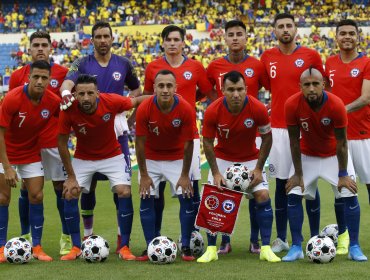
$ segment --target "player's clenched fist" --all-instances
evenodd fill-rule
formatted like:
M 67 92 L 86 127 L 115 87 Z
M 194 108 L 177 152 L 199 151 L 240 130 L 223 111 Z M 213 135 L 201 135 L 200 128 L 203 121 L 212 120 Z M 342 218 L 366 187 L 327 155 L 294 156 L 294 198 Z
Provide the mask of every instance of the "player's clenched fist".
M 64 90 L 62 93 L 62 100 L 60 104 L 60 110 L 64 111 L 65 110 L 66 110 L 71 106 L 75 99 L 71 92 L 68 90 Z

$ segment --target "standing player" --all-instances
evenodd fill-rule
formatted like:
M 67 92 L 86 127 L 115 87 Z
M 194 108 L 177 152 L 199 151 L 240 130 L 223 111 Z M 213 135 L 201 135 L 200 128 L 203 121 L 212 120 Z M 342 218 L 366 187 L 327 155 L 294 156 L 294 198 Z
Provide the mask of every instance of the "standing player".
M 57 205 L 62 225 L 62 234 L 60 240 L 60 255 L 68 254 L 71 248 L 71 242 L 64 218 L 63 203 L 62 197 L 63 183 L 65 179 L 65 172 L 57 148 L 57 127 L 58 119 L 53 116 L 48 123 L 47 127 L 39 134 L 39 143 L 41 150 L 41 154 L 44 171 L 45 180 L 52 180 L 57 199 Z M 30 35 L 30 52 L 33 62 L 40 60 L 50 61 L 49 57 L 52 49 L 50 36 L 47 32 L 37 31 Z M 19 213 L 21 225 L 21 235 L 30 241 L 29 203 L 27 188 L 22 184 L 19 200 Z M 51 63 L 51 71 L 50 82 L 48 89 L 60 97 L 59 89 L 69 69 L 57 64 Z M 11 73 L 9 84 L 9 90 L 25 84 L 29 82 L 29 76 L 31 63 Z
M 229 54 L 224 57 L 212 61 L 207 69 L 207 77 L 216 88 L 218 96 L 219 97 L 223 96 L 222 91 L 222 86 L 223 76 L 230 71 L 236 70 L 243 74 L 248 90 L 248 94 L 258 99 L 258 91 L 262 86 L 266 89 L 269 89 L 269 82 L 267 74 L 263 64 L 255 58 L 248 55 L 245 49 L 247 40 L 246 27 L 244 23 L 238 20 L 231 20 L 225 24 L 225 41 L 229 50 Z M 259 229 L 255 214 L 255 199 L 249 199 L 249 205 L 251 228 L 250 246 L 249 250 L 253 253 L 260 253 L 260 248 L 258 238 Z M 225 254 L 231 251 L 230 236 L 223 236 L 220 248 L 218 252 L 220 254 Z
M 28 191 L 29 201 L 29 214 L 33 247 L 33 256 L 42 261 L 52 261 L 52 258 L 45 253 L 41 246 L 41 240 L 44 222 L 43 205 L 43 197 L 44 173 L 38 143 L 39 134 L 44 130 L 52 116 L 57 116 L 59 112 L 59 108 L 60 98 L 47 89 L 50 79 L 50 66 L 44 59 L 33 63 L 30 69 L 29 84 L 15 88 L 6 95 L 3 101 L 0 111 L 0 227 L 0 262 L 5 262 L 4 251 L 4 246 L 7 240 L 7 232 L 9 216 L 8 210 L 11 196 L 11 188 L 16 187 L 16 183 L 19 179 L 17 172 L 23 180 Z
M 301 73 L 311 65 L 319 70 L 323 73 L 322 61 L 318 53 L 314 50 L 301 46 L 297 46 L 295 39 L 297 31 L 293 16 L 289 14 L 284 13 L 276 15 L 273 23 L 274 29 L 274 33 L 278 40 L 278 46 L 274 48 L 267 50 L 261 55 L 261 61 L 264 65 L 269 76 L 272 100 L 271 115 L 271 122 L 273 139 L 273 143 L 269 157 L 269 167 L 270 175 L 276 178 L 275 205 L 275 214 L 276 220 L 277 238 L 272 245 L 272 251 L 277 252 L 290 249 L 286 239 L 287 231 L 287 196 L 285 191 L 285 187 L 289 174 L 292 163 L 289 145 L 289 139 L 284 116 L 284 104 L 288 97 L 299 91 L 299 81 Z M 306 200 L 306 208 L 312 236 L 318 234 L 320 223 L 320 203 L 319 194 L 312 200 Z
M 270 245 L 270 241 L 273 219 L 273 215 L 264 165 L 269 153 L 272 143 L 271 126 L 267 110 L 264 105 L 255 98 L 247 94 L 247 89 L 243 74 L 236 71 L 231 71 L 223 76 L 223 85 L 222 90 L 224 97 L 217 100 L 208 107 L 205 113 L 203 129 L 203 139 L 204 149 L 210 168 L 209 181 L 213 181 L 218 187 L 225 183 L 225 179 L 221 176 L 220 170 L 226 170 L 228 166 L 236 162 L 244 164 L 251 172 L 252 180 L 250 188 L 255 200 L 256 218 L 261 232 L 262 244 L 260 255 L 260 260 L 265 260 L 269 262 L 278 262 L 282 261 L 272 251 Z M 218 259 L 216 247 L 216 236 L 212 236 L 208 234 L 208 246 L 206 251 L 197 261 L 202 263 L 206 263 Z M 255 141 L 257 130 L 261 136 L 262 141 L 260 150 L 257 149 Z M 214 147 L 214 140 L 217 135 L 217 145 Z
M 94 45 L 94 54 L 78 59 L 73 63 L 61 88 L 62 95 L 71 96 L 70 92 L 75 84 L 79 74 L 85 74 L 96 75 L 98 82 L 98 90 L 101 92 L 123 95 L 125 84 L 131 91 L 131 95 L 136 96 L 141 94 L 140 84 L 132 66 L 128 59 L 112 54 L 111 49 L 113 41 L 111 25 L 105 22 L 97 22 L 92 29 L 92 38 L 91 40 Z M 93 233 L 93 210 L 95 206 L 95 189 L 97 182 L 96 176 L 93 178 L 90 193 L 83 193 L 81 197 L 81 203 L 82 215 L 84 223 L 84 236 L 87 237 Z M 120 232 L 120 228 L 118 228 L 117 248 L 116 253 L 119 251 L 122 237 L 123 245 L 128 246 L 132 227 L 133 215 L 133 210 L 131 194 L 127 194 L 124 200 L 125 210 L 124 232 Z M 131 166 L 127 132 L 128 128 L 125 118 L 125 113 L 118 115 L 116 119 L 116 130 L 121 132 L 118 140 L 121 145 L 122 151 L 125 157 L 127 167 L 126 172 L 131 174 Z M 117 195 L 115 194 L 114 198 L 118 212 L 118 206 Z
M 131 98 L 121 96 L 117 94 L 99 94 L 97 83 L 97 78 L 91 75 L 80 75 L 76 81 L 75 88 L 75 96 L 77 100 L 68 111 L 61 111 L 59 122 L 59 131 L 58 148 L 68 176 L 64 184 L 65 203 L 64 207 L 67 225 L 72 238 L 73 247 L 70 253 L 62 257 L 61 260 L 75 260 L 81 253 L 81 241 L 80 237 L 78 201 L 80 191 L 88 193 L 95 173 L 100 172 L 108 177 L 112 191 L 118 194 L 118 222 L 122 232 L 124 233 L 126 209 L 126 198 L 131 195 L 131 183 L 130 174 L 126 172 L 127 164 L 115 134 L 114 125 L 116 115 L 137 106 L 145 97 Z M 77 138 L 77 146 L 72 165 L 67 144 L 72 127 Z M 119 254 L 122 259 L 129 260 L 135 259 L 127 245 L 122 238 Z
M 171 190 L 173 196 L 177 195 L 180 203 L 180 214 L 182 253 L 182 260 L 191 261 L 195 259 L 190 250 L 190 239 L 195 219 L 193 202 L 192 198 L 193 192 L 189 175 L 193 153 L 194 121 L 193 107 L 180 96 L 176 95 L 176 78 L 174 73 L 168 70 L 161 70 L 156 75 L 154 81 L 154 95 L 140 105 L 137 112 L 136 133 L 136 151 L 140 174 L 139 190 L 141 199 L 140 212 L 141 221 L 146 241 L 148 245 L 158 234 L 156 230 L 156 215 L 154 197 L 159 197 L 159 184 L 163 178 L 170 182 Z M 148 260 L 147 249 L 138 260 L 143 261 Z
M 169 25 L 163 29 L 161 35 L 162 41 L 162 45 L 165 55 L 162 57 L 148 64 L 145 73 L 145 77 L 144 94 L 154 94 L 154 82 L 156 74 L 161 70 L 166 69 L 171 71 L 175 74 L 177 87 L 176 93 L 182 96 L 193 108 L 194 118 L 196 113 L 195 109 L 195 105 L 197 97 L 197 87 L 200 95 L 207 95 L 212 99 L 216 99 L 213 95 L 212 87 L 207 78 L 205 70 L 201 63 L 183 55 L 183 49 L 185 46 L 184 37 L 185 39 L 185 30 L 175 25 Z M 199 198 L 198 182 L 201 178 L 200 159 L 200 141 L 198 135 L 194 140 L 194 150 L 191 170 L 190 173 L 193 183 L 194 193 L 194 205 L 196 210 L 194 215 L 196 215 L 200 199 Z M 163 193 L 165 186 L 165 182 L 161 182 L 159 189 L 159 197 L 155 200 L 156 216 L 156 233 L 160 234 L 164 204 L 164 198 Z M 195 120 L 193 125 L 196 126 Z
M 316 186 L 311 184 L 321 177 L 331 184 L 336 198 L 342 198 L 345 205 L 345 219 L 347 223 L 350 239 L 350 246 L 348 258 L 357 261 L 366 261 L 367 257 L 362 252 L 358 242 L 360 219 L 360 207 L 357 197 L 357 189 L 352 161 L 348 154 L 348 150 L 346 133 L 347 121 L 346 111 L 342 101 L 334 95 L 324 91 L 324 84 L 322 74 L 317 69 L 309 68 L 302 73 L 300 80 L 301 91 L 290 97 L 285 104 L 285 114 L 289 135 L 291 151 L 294 168 L 294 175 L 287 181 L 286 189 L 288 196 L 288 216 L 292 237 L 292 246 L 287 255 L 281 259 L 287 262 L 291 262 L 303 258 L 303 252 L 301 247 L 303 218 L 302 195 L 311 199 L 316 195 Z

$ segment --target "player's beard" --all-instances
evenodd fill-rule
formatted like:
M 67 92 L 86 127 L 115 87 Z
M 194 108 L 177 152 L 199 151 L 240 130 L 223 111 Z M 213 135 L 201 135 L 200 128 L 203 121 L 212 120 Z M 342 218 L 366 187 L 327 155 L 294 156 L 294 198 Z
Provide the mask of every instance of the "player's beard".
M 322 96 L 318 96 L 315 98 L 311 98 L 309 96 L 305 97 L 305 98 L 310 107 L 313 109 L 319 108 L 322 104 Z
M 90 102 L 81 102 L 83 103 L 79 103 L 79 107 L 84 113 L 89 114 L 93 113 L 96 110 L 92 109 L 94 108 L 94 104 Z
M 295 36 L 294 36 L 290 34 L 289 33 L 290 37 L 286 38 L 284 38 L 284 35 L 279 38 L 279 42 L 283 44 L 289 44 L 293 41 Z

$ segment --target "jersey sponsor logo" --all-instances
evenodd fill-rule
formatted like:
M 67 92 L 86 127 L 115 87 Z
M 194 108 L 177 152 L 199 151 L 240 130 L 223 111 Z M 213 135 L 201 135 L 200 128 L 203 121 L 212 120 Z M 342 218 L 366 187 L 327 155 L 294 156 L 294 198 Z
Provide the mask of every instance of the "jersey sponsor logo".
M 111 119 L 111 113 L 107 113 L 102 116 L 103 121 L 107 122 L 108 121 Z
M 51 79 L 50 82 L 50 86 L 53 88 L 57 88 L 59 84 L 58 80 L 54 79 Z
M 357 77 L 359 75 L 360 71 L 358 68 L 353 68 L 355 69 L 352 69 L 350 73 L 351 77 Z
M 297 59 L 295 62 L 296 67 L 302 67 L 304 64 L 304 60 L 302 59 Z
M 217 197 L 213 195 L 211 195 L 206 197 L 204 203 L 207 209 L 211 210 L 215 210 L 219 205 L 219 201 Z
M 191 80 L 192 79 L 192 75 L 194 75 L 189 71 L 185 71 L 183 74 L 184 78 L 187 80 Z
M 44 119 L 47 119 L 48 118 L 50 114 L 49 110 L 45 109 L 43 109 L 40 114 L 42 115 L 40 116 Z
M 181 124 L 181 119 L 175 119 L 172 121 L 172 125 L 175 127 L 179 127 Z
M 122 75 L 120 72 L 114 71 L 116 72 L 113 72 L 112 76 L 115 81 L 119 81 L 121 79 Z
M 269 169 L 270 175 L 275 175 L 276 174 L 276 170 L 274 165 L 273 164 L 269 164 Z
M 229 72 L 223 72 L 225 73 L 220 73 L 219 76 L 222 76 L 228 73 Z
M 271 62 L 269 63 L 270 65 L 271 66 L 277 63 L 278 62 Z
M 222 210 L 226 213 L 232 213 L 234 211 L 235 207 L 235 202 L 232 200 L 225 200 L 222 204 Z
M 254 70 L 251 68 L 247 68 L 245 71 L 245 75 L 250 78 L 254 76 Z
M 254 120 L 249 118 L 248 118 L 244 121 L 244 125 L 248 128 L 249 128 L 253 127 L 254 123 Z
M 325 126 L 327 126 L 331 123 L 331 119 L 326 117 L 325 117 L 321 119 L 321 123 Z

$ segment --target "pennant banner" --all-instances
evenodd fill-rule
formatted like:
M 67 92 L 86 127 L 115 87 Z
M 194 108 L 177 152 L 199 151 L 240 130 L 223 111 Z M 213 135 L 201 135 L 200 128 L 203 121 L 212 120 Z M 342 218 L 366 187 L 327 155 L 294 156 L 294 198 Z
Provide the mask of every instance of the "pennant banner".
M 244 194 L 242 193 L 225 188 L 221 191 L 215 186 L 208 184 L 204 184 L 201 201 L 195 223 L 196 227 L 205 229 L 208 233 L 215 234 L 219 232 L 227 235 L 231 235 L 233 231 L 237 217 L 241 200 Z

